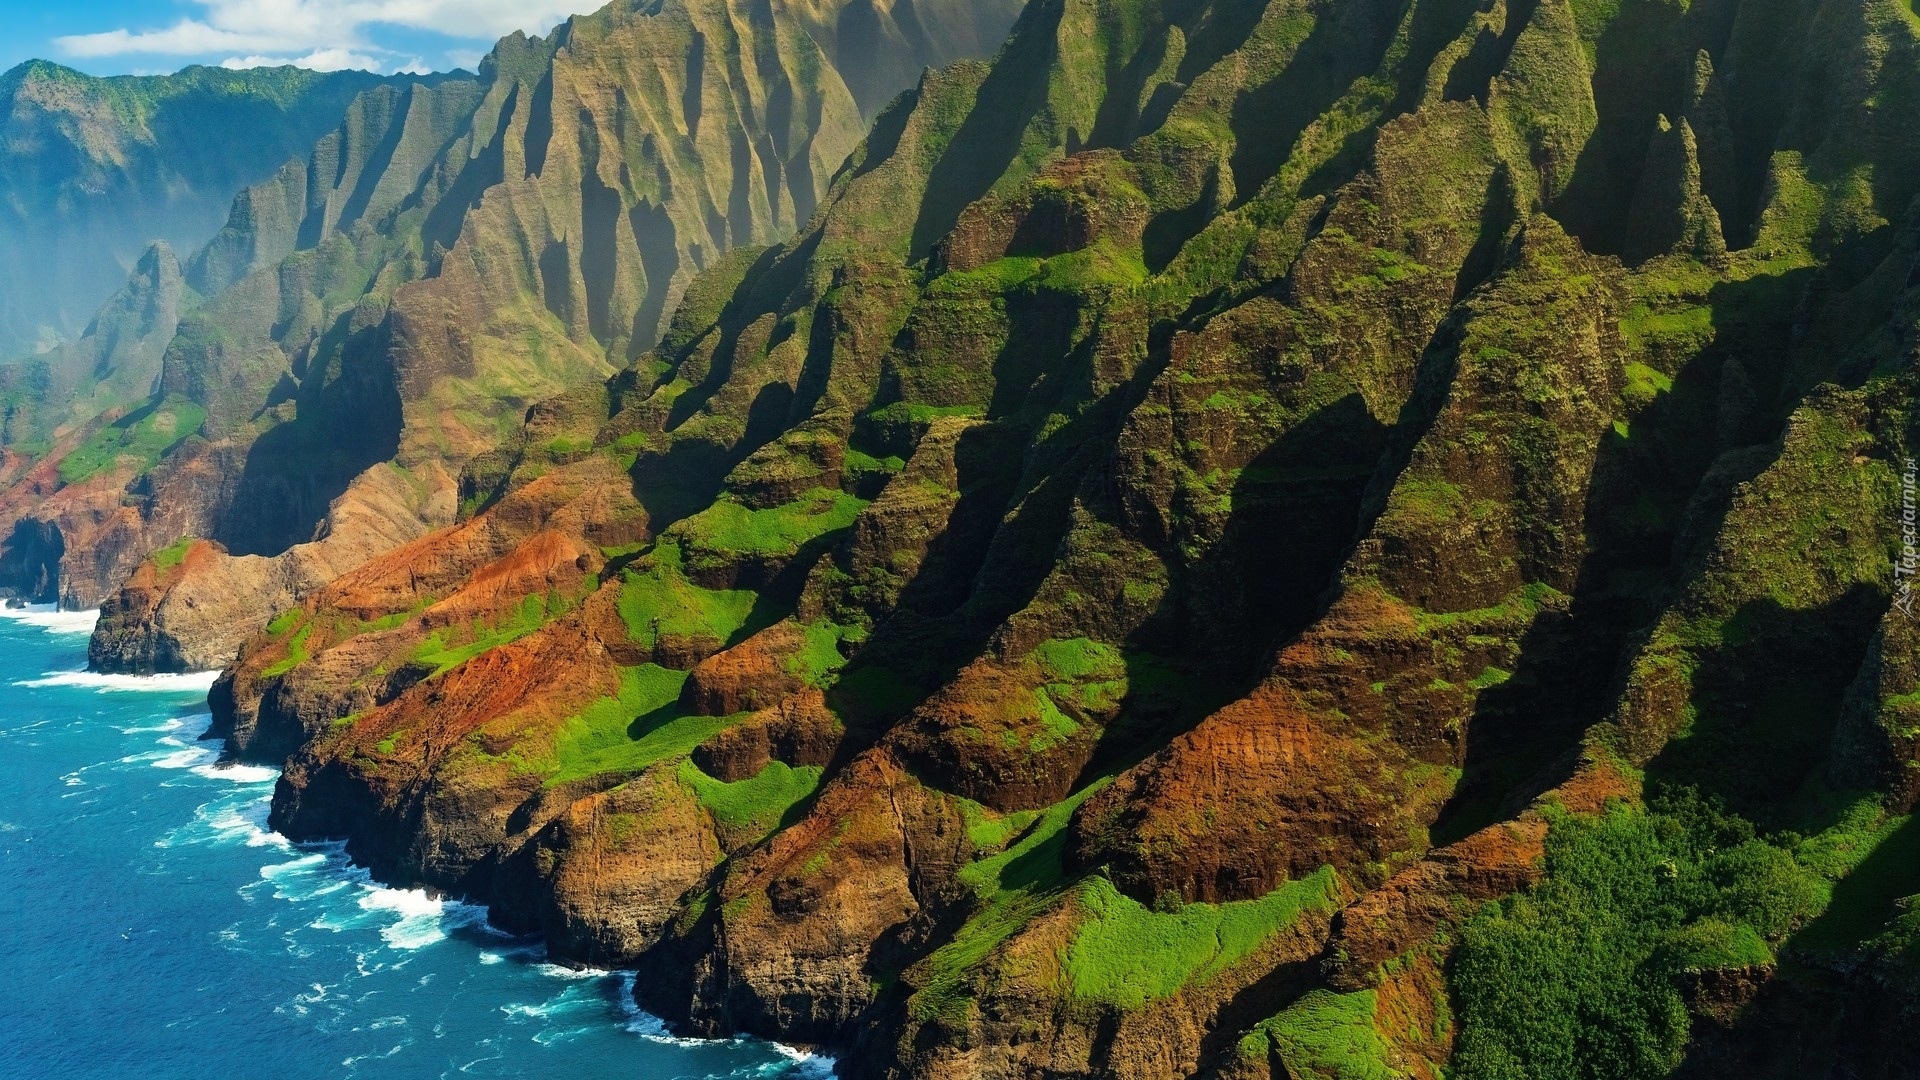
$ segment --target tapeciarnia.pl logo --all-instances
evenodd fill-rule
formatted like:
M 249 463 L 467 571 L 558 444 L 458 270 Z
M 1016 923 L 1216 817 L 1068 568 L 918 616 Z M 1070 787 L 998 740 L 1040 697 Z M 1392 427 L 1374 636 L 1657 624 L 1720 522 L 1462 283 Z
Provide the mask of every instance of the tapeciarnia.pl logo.
M 1901 518 L 1901 552 L 1894 569 L 1896 588 L 1895 605 L 1905 614 L 1911 617 L 1914 613 L 1916 575 L 1920 573 L 1920 529 L 1917 525 L 1916 461 L 1908 457 L 1904 462 L 1902 477 Z

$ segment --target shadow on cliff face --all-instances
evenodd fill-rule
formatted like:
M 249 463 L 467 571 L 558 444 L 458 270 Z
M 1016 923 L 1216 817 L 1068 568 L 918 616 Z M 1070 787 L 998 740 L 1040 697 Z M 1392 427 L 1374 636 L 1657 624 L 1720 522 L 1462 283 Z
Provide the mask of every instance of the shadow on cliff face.
M 279 555 L 294 545 L 313 540 L 331 505 L 362 471 L 397 455 L 403 419 L 401 402 L 391 365 L 386 358 L 387 322 L 355 330 L 348 328 L 349 312 L 314 346 L 314 354 L 327 358 L 288 394 L 277 391 L 268 408 L 292 404 L 294 417 L 267 430 L 254 441 L 215 536 L 233 555 Z
M 1836 809 L 1804 800 L 1808 782 L 1823 775 L 1845 693 L 1864 661 L 1870 639 L 1890 600 L 1884 590 L 1860 583 L 1829 604 L 1806 610 L 1788 609 L 1772 598 L 1746 604 L 1717 628 L 1718 644 L 1698 652 L 1691 680 L 1692 721 L 1645 768 L 1651 796 L 1688 789 L 1750 820 L 1764 830 L 1793 829 L 1810 833 L 1835 824 Z
M 759 255 L 745 273 L 733 297 L 716 322 L 718 338 L 708 357 L 706 370 L 699 382 L 674 398 L 665 422 L 666 431 L 673 432 L 700 413 L 735 375 L 735 359 L 753 360 L 756 356 L 769 354 L 796 331 L 792 318 L 781 318 L 769 332 L 765 342 L 752 349 L 747 357 L 737 357 L 745 335 L 756 324 L 758 315 L 784 310 L 780 301 L 800 288 L 803 273 L 812 262 L 820 244 L 822 232 L 815 230 L 801 239 L 795 247 L 771 247 Z M 671 358 L 674 376 L 694 353 L 701 338 L 696 338 Z M 741 461 L 759 445 L 745 438 L 734 449 Z M 760 441 L 779 434 L 777 429 Z
M 1862 951 L 1863 943 L 1883 933 L 1906 909 L 1900 901 L 1920 892 L 1920 821 L 1907 820 L 1836 885 L 1827 910 L 1791 936 L 1779 952 L 1788 959 L 1777 967 L 1701 973 L 1692 996 L 1697 1017 L 1685 1060 L 1673 1074 L 1676 1080 L 1711 1080 L 1730 1076 L 1749 1080 L 1798 1080 L 1803 1077 L 1875 1077 L 1907 1080 L 1920 1074 L 1920 1032 L 1911 1021 L 1920 1004 L 1920 983 L 1916 983 L 1911 938 L 1895 932 L 1885 950 Z
M 1482 693 L 1464 733 L 1461 782 L 1431 829 L 1434 844 L 1450 843 L 1517 811 L 1564 778 L 1585 729 L 1604 719 L 1617 700 L 1618 680 L 1639 632 L 1649 628 L 1706 541 L 1719 534 L 1735 483 L 1761 473 L 1780 453 L 1774 436 L 1799 401 L 1785 384 L 1792 338 L 1788 325 L 1809 274 L 1795 270 L 1714 286 L 1706 305 L 1716 312 L 1715 337 L 1683 362 L 1662 394 L 1631 417 L 1630 434 L 1607 436 L 1596 458 L 1583 514 L 1586 552 L 1572 586 L 1570 611 L 1538 621 L 1523 638 L 1515 671 L 1507 682 Z
M 1808 1077 L 1835 1078 L 1873 1077 L 1877 1080 L 1911 1080 L 1920 1074 L 1920 1042 L 1911 1019 L 1920 1002 L 1911 982 L 1888 978 L 1878 969 L 1875 977 L 1850 979 L 1808 968 L 1797 970 L 1792 978 L 1766 969 L 1746 969 L 1696 976 L 1690 1003 L 1705 1014 L 1694 1019 L 1686 1057 L 1670 1075 L 1676 1080 L 1803 1080 Z
M 1690 23 L 1698 35 L 1699 14 L 1690 18 L 1685 8 L 1640 0 L 1629 0 L 1593 43 L 1597 72 L 1592 84 L 1598 123 L 1593 134 L 1583 145 L 1576 160 L 1562 165 L 1567 170 L 1565 191 L 1552 208 L 1555 218 L 1591 252 L 1617 255 L 1628 232 L 1628 216 L 1639 182 L 1657 115 L 1680 119 L 1686 98 L 1687 50 L 1672 43 L 1683 38 L 1682 24 Z M 1736 7 L 1731 4 L 1700 5 L 1696 12 Z M 1710 44 L 1702 38 L 1696 48 Z
M 1672 524 L 1687 500 L 1690 484 L 1661 485 L 1625 438 L 1605 437 L 1597 454 L 1583 510 L 1585 552 L 1570 588 L 1568 610 L 1542 612 L 1521 635 L 1515 668 L 1504 683 L 1482 690 L 1463 729 L 1459 751 L 1460 780 L 1429 831 L 1435 846 L 1452 843 L 1514 814 L 1556 783 L 1587 729 L 1604 719 L 1613 704 L 1613 686 L 1633 633 L 1655 617 L 1673 546 Z M 1693 419 L 1690 410 L 1667 410 L 1669 422 Z M 1634 507 L 1635 514 L 1620 514 L 1620 506 Z M 1645 511 L 1648 497 L 1656 509 Z
M 59 566 L 65 552 L 64 536 L 56 524 L 26 517 L 16 523 L 12 532 L 0 546 L 0 594 L 10 595 L 25 602 L 38 604 L 56 602 L 59 596 Z
M 1020 16 L 1004 49 L 977 93 L 976 103 L 929 174 L 909 247 L 914 259 L 925 255 L 951 231 L 963 210 L 986 194 L 1003 175 L 1019 150 L 1024 132 L 1046 103 L 1056 50 L 1056 30 L 1065 6 L 1057 0 L 1029 4 Z
M 1486 826 L 1510 818 L 1556 781 L 1555 767 L 1566 760 L 1588 728 L 1604 719 L 1610 704 L 1609 692 L 1622 650 L 1644 607 L 1632 598 L 1592 596 L 1592 589 L 1581 589 L 1568 612 L 1543 612 L 1520 638 L 1518 662 L 1508 681 L 1481 692 L 1461 735 L 1459 783 L 1429 830 L 1435 847 L 1461 840 Z
M 428 211 L 421 227 L 422 245 L 426 251 L 443 253 L 455 246 L 468 213 L 479 205 L 482 194 L 505 181 L 505 137 L 518 106 L 521 84 L 516 83 L 509 92 L 497 118 L 495 129 L 481 151 L 465 163 L 445 193 Z M 433 269 L 437 274 L 440 259 L 436 256 Z M 402 208 L 410 208 L 414 204 L 410 201 Z
M 1207 656 L 1219 655 L 1235 666 L 1266 660 L 1276 645 L 1304 629 L 1324 605 L 1342 563 L 1355 540 L 1365 488 L 1387 444 L 1388 427 L 1372 415 L 1360 393 L 1350 393 L 1307 416 L 1249 462 L 1231 491 L 1232 509 L 1220 541 L 1194 569 L 1187 591 L 1187 637 Z M 1214 607 L 1214 597 L 1227 597 L 1225 607 Z
M 1053 470 L 1030 490 L 1020 487 L 1029 457 L 1038 451 L 1030 443 L 1032 432 L 1023 423 L 982 424 L 963 435 L 956 453 L 960 497 L 915 574 L 903 586 L 897 603 L 846 668 L 833 696 L 838 706 L 869 717 L 874 728 L 905 715 L 982 654 L 1006 618 L 1031 603 L 1052 565 L 1051 558 L 1070 527 L 1073 501 L 1087 465 L 1085 460 Z
M 1074 789 L 1111 774 L 1252 690 L 1266 674 L 1276 646 L 1304 630 L 1324 610 L 1328 593 L 1354 540 L 1363 496 L 1390 429 L 1372 416 L 1361 396 L 1353 392 L 1307 415 L 1244 466 L 1230 493 L 1232 508 L 1218 537 L 1199 560 L 1173 573 L 1168 597 L 1155 617 L 1128 637 L 1122 649 L 1129 691 L 1116 721 L 1104 731 Z
M 1106 517 L 1103 475 L 1123 418 L 1141 399 L 1164 363 L 1143 362 L 1124 381 L 1100 391 L 1090 385 L 1098 336 L 1075 337 L 1089 319 L 1083 295 L 1036 289 L 1006 296 L 1010 333 L 988 365 L 986 422 L 966 430 L 954 450 L 958 500 L 915 573 L 903 585 L 896 603 L 843 674 L 840 702 L 861 712 L 855 698 L 891 680 L 895 685 L 879 714 L 891 719 L 904 715 L 982 654 L 1009 619 L 1035 603 L 1073 526 L 1076 505 Z M 913 446 L 883 424 L 857 423 L 852 441 L 877 454 L 912 455 Z M 892 404 L 901 394 L 897 373 L 882 380 L 876 407 Z M 1046 426 L 1053 414 L 1071 417 L 1059 427 Z
M 1373 2 L 1327 5 L 1280 75 L 1238 96 L 1232 107 L 1230 125 L 1236 136 L 1231 162 L 1238 202 L 1253 198 L 1288 160 L 1303 132 L 1359 80 L 1379 70 L 1403 11 L 1399 4 Z M 1429 45 L 1436 53 L 1446 38 L 1438 34 L 1409 43 L 1415 50 Z M 1416 10 L 1424 13 L 1428 7 L 1461 6 L 1417 4 Z M 1411 63 L 1411 70 L 1425 70 L 1426 64 Z M 1434 29 L 1421 20 L 1419 29 Z

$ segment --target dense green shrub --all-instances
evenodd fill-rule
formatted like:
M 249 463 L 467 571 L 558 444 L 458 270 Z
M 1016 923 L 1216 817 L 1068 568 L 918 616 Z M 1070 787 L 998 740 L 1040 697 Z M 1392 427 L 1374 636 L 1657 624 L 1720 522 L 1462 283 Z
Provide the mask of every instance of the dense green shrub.
M 1463 928 L 1451 978 L 1461 1024 L 1455 1075 L 1462 1080 L 1601 1080 L 1664 1077 L 1680 1062 L 1691 1028 L 1681 980 L 1687 970 L 1770 964 L 1766 940 L 1776 940 L 1826 905 L 1828 884 L 1781 847 L 1754 837 L 1747 823 L 1690 800 L 1653 813 L 1619 806 L 1592 820 L 1556 812 L 1547 841 L 1547 875 L 1534 890 L 1487 907 Z

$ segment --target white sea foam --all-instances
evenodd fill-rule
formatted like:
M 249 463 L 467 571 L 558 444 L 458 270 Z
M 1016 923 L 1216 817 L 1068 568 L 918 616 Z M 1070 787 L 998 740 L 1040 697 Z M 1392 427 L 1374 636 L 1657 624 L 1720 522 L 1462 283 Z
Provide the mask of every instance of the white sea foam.
M 511 1019 L 521 1020 L 548 1019 L 561 1014 L 599 1005 L 600 1001 L 597 995 L 582 994 L 578 987 L 570 987 L 539 1005 L 516 1003 L 502 1006 L 500 1011 Z
M 637 972 L 622 972 L 619 1001 L 627 1020 L 624 1029 L 649 1041 L 667 1045 L 687 1047 L 704 1045 L 708 1040 L 674 1036 L 664 1020 L 640 1008 L 635 997 Z
M 355 971 L 360 978 L 413 963 L 411 954 L 463 930 L 481 931 L 506 942 L 477 951 L 480 964 L 527 963 L 558 984 L 556 994 L 543 1002 L 506 1005 L 501 1010 L 510 1020 L 529 1025 L 534 1042 L 552 1044 L 583 1037 L 597 1029 L 587 1015 L 604 1007 L 604 979 L 619 978 L 626 1030 L 650 1041 L 671 1046 L 746 1045 L 747 1039 L 711 1040 L 676 1037 L 663 1021 L 640 1010 L 633 996 L 637 975 L 544 962 L 544 948 L 489 926 L 484 907 L 442 897 L 421 889 L 383 887 L 374 882 L 369 871 L 348 861 L 344 844 L 296 845 L 266 827 L 272 798 L 259 788 L 279 778 L 276 769 L 253 765 L 221 764 L 215 747 L 194 742 L 191 732 L 205 728 L 205 713 L 126 728 L 125 734 L 154 736 L 153 750 L 124 759 L 231 784 L 155 846 L 240 844 L 278 849 L 258 868 L 259 879 L 240 889 L 249 900 L 270 895 L 277 901 L 308 908 L 291 923 L 270 915 L 294 955 L 313 955 L 301 941 L 316 929 L 365 935 L 369 948 L 356 950 Z M 100 690 L 205 689 L 213 675 L 136 678 L 68 672 L 50 674 L 30 685 L 88 686 Z M 834 1059 L 773 1043 L 781 1059 L 734 1075 L 786 1079 L 833 1080 Z M 335 1001 L 333 989 L 317 983 L 312 994 L 301 994 L 283 1008 L 326 1024 L 331 1014 L 343 1020 L 352 1007 Z M 344 1062 L 350 1070 L 376 1062 L 406 1046 L 408 1039 L 385 1053 L 358 1054 Z M 353 1029 L 363 1031 L 406 1027 L 403 1016 L 382 1016 Z M 221 940 L 238 943 L 242 932 L 230 928 Z
M 54 634 L 92 634 L 100 616 L 99 610 L 81 611 L 63 611 L 54 605 L 30 605 L 22 607 L 0 606 L 0 617 L 23 625 L 35 627 Z
M 378 1053 L 372 1052 L 350 1056 L 342 1060 L 341 1065 L 349 1070 L 348 1075 L 357 1075 L 362 1064 L 381 1061 L 399 1054 L 415 1041 L 408 1037 L 384 1052 Z
M 538 971 L 548 977 L 569 980 L 598 979 L 609 976 L 613 973 L 607 970 L 587 967 L 576 968 L 549 962 L 538 964 Z
M 625 1030 L 648 1040 L 665 1044 L 691 1046 L 700 1044 L 701 1040 L 687 1039 L 674 1036 L 664 1021 L 640 1008 L 635 996 L 637 972 L 622 972 L 620 978 L 619 1003 L 627 1018 Z
M 290 850 L 292 845 L 278 834 L 265 828 L 270 809 L 270 796 L 243 790 L 199 807 L 192 822 L 176 828 L 155 843 L 155 847 L 164 848 L 201 844 L 225 845 L 239 843 L 249 847 L 269 847 Z
M 122 762 L 116 761 L 114 762 L 101 762 L 79 768 L 65 774 L 60 777 L 64 785 L 70 787 L 81 787 L 87 784 L 86 774 L 95 769 L 105 767 L 111 764 L 118 764 Z
M 198 746 L 185 746 L 156 758 L 149 759 L 154 767 L 166 769 L 192 769 L 196 772 L 219 760 L 219 752 L 210 747 Z
M 418 949 L 445 939 L 450 926 L 471 923 L 474 919 L 474 905 L 463 904 L 433 895 L 422 889 L 402 889 L 369 885 L 357 904 L 363 911 L 398 916 L 397 920 L 381 928 L 380 935 L 390 948 L 406 951 Z M 478 909 L 478 921 L 484 922 L 484 909 Z
M 781 1075 L 792 1080 L 833 1080 L 837 1063 L 835 1058 L 810 1052 L 773 1041 L 769 1046 L 789 1061 L 793 1066 L 790 1071 L 783 1071 Z
M 539 1032 L 532 1036 L 532 1041 L 539 1045 L 546 1046 L 564 1042 L 591 1034 L 597 1029 L 592 1026 L 558 1029 L 550 1029 Z
M 243 840 L 249 846 L 264 846 L 254 841 L 274 836 L 265 826 L 265 821 L 270 805 L 267 799 L 257 799 L 240 805 L 216 804 L 219 808 L 205 819 L 208 826 L 223 838 Z
M 84 671 L 48 672 L 38 679 L 16 681 L 12 685 L 29 688 L 66 687 L 93 689 L 100 692 L 205 693 L 219 677 L 219 672 L 204 672 L 142 676 L 107 674 Z
M 156 725 L 131 727 L 119 729 L 122 734 L 130 735 L 147 734 L 162 734 L 177 731 L 188 726 L 193 719 L 203 722 L 208 718 L 207 714 L 200 714 L 194 717 L 175 717 Z
M 717 1043 L 745 1044 L 755 1041 L 746 1036 L 738 1036 L 731 1040 L 710 1040 L 675 1036 L 663 1020 L 641 1009 L 636 1000 L 635 991 L 638 975 L 634 972 L 621 972 L 620 977 L 619 1003 L 627 1018 L 623 1029 L 651 1042 L 680 1047 L 695 1047 Z M 781 1077 L 785 1080 L 835 1080 L 836 1059 L 780 1043 L 765 1043 L 785 1059 L 759 1067 L 751 1075 Z
M 253 889 L 262 888 L 269 890 L 275 900 L 305 903 L 361 886 L 353 875 L 340 872 L 345 856 L 329 844 L 329 850 L 303 850 L 288 861 L 263 865 L 259 871 L 260 880 L 242 888 L 241 893 L 250 897 Z M 345 926 L 329 926 L 328 929 L 343 929 Z
M 325 866 L 329 857 L 327 853 L 317 851 L 300 855 L 284 863 L 271 864 L 261 867 L 259 874 L 264 881 L 277 882 L 294 875 L 306 873 Z M 338 883 L 344 885 L 349 883 L 343 881 Z
M 277 780 L 281 772 L 277 769 L 265 766 L 215 762 L 196 766 L 191 769 L 195 774 L 211 779 L 224 780 L 232 783 L 246 785 L 267 783 Z
M 525 964 L 541 964 L 548 953 L 544 944 L 532 939 L 520 939 L 485 922 L 483 911 L 482 918 L 478 923 L 469 923 L 465 928 L 479 931 L 504 943 L 518 941 L 518 944 L 504 944 L 500 947 L 486 949 L 478 954 L 479 963 L 491 965 L 510 961 Z M 555 969 L 547 974 L 560 978 L 574 977 L 571 970 L 555 965 L 550 965 Z M 609 973 L 597 972 L 593 974 L 604 975 Z

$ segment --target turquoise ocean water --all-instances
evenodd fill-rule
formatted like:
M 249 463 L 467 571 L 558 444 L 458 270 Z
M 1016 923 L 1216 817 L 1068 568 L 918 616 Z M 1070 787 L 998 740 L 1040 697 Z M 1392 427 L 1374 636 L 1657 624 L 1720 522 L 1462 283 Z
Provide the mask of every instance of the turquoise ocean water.
M 204 699 L 211 675 L 136 679 L 84 673 L 90 615 L 18 610 L 0 612 L 0 999 L 0 1080 L 370 1077 L 541 1076 L 571 1080 L 831 1077 L 831 1062 L 762 1042 L 677 1040 L 631 1004 L 632 973 L 574 972 L 546 963 L 540 945 L 490 930 L 480 909 L 374 884 L 334 846 L 294 846 L 265 828 L 275 771 L 258 767 L 217 768 L 215 746 L 196 741 L 208 723 Z

